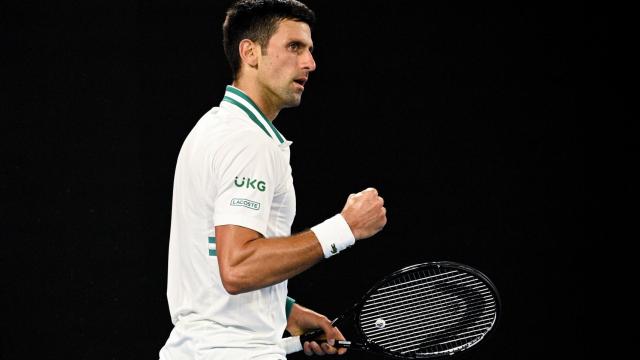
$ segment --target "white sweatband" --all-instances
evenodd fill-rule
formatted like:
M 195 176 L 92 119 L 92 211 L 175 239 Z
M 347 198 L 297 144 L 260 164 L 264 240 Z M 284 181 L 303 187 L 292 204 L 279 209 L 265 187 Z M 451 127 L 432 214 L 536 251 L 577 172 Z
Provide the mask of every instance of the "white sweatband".
M 355 238 L 348 224 L 341 214 L 338 214 L 311 228 L 321 245 L 325 258 L 328 258 L 351 246 L 355 243 Z

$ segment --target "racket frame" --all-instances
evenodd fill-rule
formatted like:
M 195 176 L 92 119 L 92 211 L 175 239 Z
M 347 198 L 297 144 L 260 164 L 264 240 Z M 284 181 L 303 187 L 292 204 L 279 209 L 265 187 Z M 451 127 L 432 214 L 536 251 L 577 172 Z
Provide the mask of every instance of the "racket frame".
M 389 351 L 369 340 L 363 331 L 360 321 L 360 317 L 362 309 L 366 302 L 371 296 L 375 292 L 384 284 L 389 282 L 408 273 L 424 268 L 442 267 L 456 269 L 472 274 L 482 280 L 493 293 L 496 303 L 496 317 L 490 329 L 485 333 L 481 339 L 485 338 L 494 331 L 501 313 L 501 302 L 499 294 L 493 282 L 485 275 L 476 269 L 466 265 L 450 261 L 436 261 L 417 264 L 405 267 L 390 274 L 381 279 L 377 282 L 352 306 L 332 321 L 332 325 L 336 325 L 345 320 L 350 318 L 354 323 L 353 327 L 357 333 L 357 337 L 363 342 L 345 341 L 337 341 L 334 346 L 380 354 L 396 359 L 409 359 L 432 358 L 455 354 L 459 353 L 472 347 L 481 340 L 471 343 L 463 347 L 445 354 L 438 354 L 412 357 L 400 355 Z M 301 343 L 312 340 L 323 332 L 320 330 L 316 330 L 302 335 L 300 339 Z

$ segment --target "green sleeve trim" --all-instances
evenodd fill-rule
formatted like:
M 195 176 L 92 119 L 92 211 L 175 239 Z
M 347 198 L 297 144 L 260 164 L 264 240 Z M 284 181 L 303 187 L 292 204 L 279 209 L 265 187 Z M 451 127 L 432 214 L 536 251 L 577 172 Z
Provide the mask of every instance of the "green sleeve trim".
M 285 310 L 287 319 L 288 319 L 292 310 L 294 303 L 295 305 L 296 300 L 290 297 L 287 297 L 285 306 Z

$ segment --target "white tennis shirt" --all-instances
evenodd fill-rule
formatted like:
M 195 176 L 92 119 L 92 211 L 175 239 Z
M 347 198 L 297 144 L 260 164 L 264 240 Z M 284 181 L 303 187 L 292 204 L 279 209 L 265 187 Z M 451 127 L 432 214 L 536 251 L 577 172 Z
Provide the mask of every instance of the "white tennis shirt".
M 286 325 L 285 303 L 287 294 L 287 281 L 261 289 L 237 295 L 229 295 L 222 285 L 216 253 L 215 226 L 229 224 L 251 228 L 266 237 L 289 236 L 296 211 L 296 202 L 290 164 L 290 145 L 247 95 L 232 86 L 227 86 L 225 96 L 219 107 L 214 107 L 200 119 L 185 140 L 178 157 L 174 183 L 169 253 L 167 297 L 173 324 L 188 330 L 195 337 L 199 330 L 203 336 L 198 341 L 198 347 L 225 348 L 261 348 L 284 354 L 275 344 L 281 338 Z

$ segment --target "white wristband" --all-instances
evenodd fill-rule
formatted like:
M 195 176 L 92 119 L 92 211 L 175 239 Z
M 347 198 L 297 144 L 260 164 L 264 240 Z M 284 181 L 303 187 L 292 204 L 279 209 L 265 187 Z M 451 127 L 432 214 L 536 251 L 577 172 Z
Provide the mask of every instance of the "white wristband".
M 341 214 L 338 214 L 311 228 L 321 245 L 325 258 L 328 258 L 351 246 L 355 243 L 355 238 L 348 224 Z

